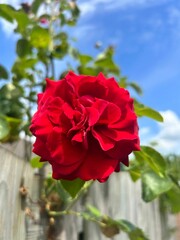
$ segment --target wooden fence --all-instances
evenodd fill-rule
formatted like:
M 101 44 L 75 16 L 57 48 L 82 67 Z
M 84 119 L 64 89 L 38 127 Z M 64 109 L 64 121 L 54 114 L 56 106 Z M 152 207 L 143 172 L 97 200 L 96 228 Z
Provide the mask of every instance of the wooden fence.
M 21 186 L 25 186 L 30 193 L 34 201 L 38 201 L 41 184 L 41 178 L 40 174 L 33 170 L 30 166 L 27 160 L 31 151 L 29 144 L 23 141 L 6 145 L 0 145 L 0 240 L 50 240 L 54 239 L 59 240 L 107 240 L 96 225 L 92 223 L 83 221 L 82 219 L 74 216 L 67 216 L 59 219 L 56 223 L 56 239 L 51 236 L 47 237 L 47 221 L 46 216 L 42 216 L 37 205 L 32 202 L 25 200 L 19 191 Z M 150 240 L 179 240 L 180 236 L 178 232 L 175 234 L 171 235 L 169 230 L 178 226 L 180 219 L 175 216 L 169 215 L 162 215 L 159 210 L 159 205 L 157 200 L 147 204 L 143 202 L 141 198 L 141 186 L 140 181 L 133 183 L 127 173 L 121 172 L 122 173 L 113 174 L 105 184 L 95 183 L 90 190 L 90 192 L 84 201 L 93 205 L 100 209 L 104 213 L 116 219 L 125 219 L 130 221 L 144 230 L 148 235 Z M 123 232 L 110 239 L 115 240 L 128 240 L 127 236 Z M 74 208 L 81 209 L 82 205 L 79 202 Z M 33 213 L 33 219 L 29 210 L 28 205 Z

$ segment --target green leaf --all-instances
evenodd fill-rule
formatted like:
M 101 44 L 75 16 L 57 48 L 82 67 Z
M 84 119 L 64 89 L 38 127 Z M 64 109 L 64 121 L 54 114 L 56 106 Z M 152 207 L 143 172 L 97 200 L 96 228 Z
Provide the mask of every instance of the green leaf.
M 91 56 L 87 55 L 79 54 L 78 58 L 79 58 L 80 63 L 83 65 L 85 65 L 93 60 L 93 58 Z
M 128 170 L 130 174 L 132 180 L 135 182 L 141 177 L 141 171 L 139 167 L 138 166 L 134 166 L 136 167 L 133 167 Z
M 27 28 L 28 25 L 30 21 L 27 14 L 21 9 L 22 10 L 15 11 L 13 14 L 14 17 L 18 24 L 18 26 L 16 30 L 16 31 L 22 33 L 20 34 L 24 34 L 26 32 Z
M 67 54 L 69 45 L 68 45 L 67 41 L 62 41 L 62 43 L 56 46 L 53 52 L 53 56 L 57 58 L 61 59 Z
M 153 171 L 154 170 L 158 175 L 162 176 L 164 173 L 166 169 L 166 164 L 165 160 L 162 156 L 161 154 L 151 147 L 147 146 L 141 146 L 141 151 L 137 153 L 141 155 L 142 155 L 143 160 L 147 162 Z
M 20 90 L 21 89 L 16 88 L 14 84 L 10 83 L 9 83 L 5 85 L 0 89 L 1 98 L 11 100 L 9 99 L 14 99 L 12 100 L 19 98 L 21 93 Z
M 30 161 L 31 166 L 34 168 L 42 168 L 42 167 L 44 163 L 42 162 L 40 162 L 40 157 L 37 156 L 37 157 L 32 158 Z
M 115 220 L 106 215 L 102 215 L 100 211 L 96 208 L 94 206 L 88 205 L 87 207 L 87 211 L 81 213 L 81 216 L 86 220 L 95 222 L 95 221 L 100 223 L 100 222 L 104 225 L 100 225 L 102 231 L 104 235 L 110 238 L 111 238 L 116 235 L 121 231 L 125 232 L 128 236 L 130 240 L 148 240 L 148 239 L 145 235 L 142 230 L 131 223 L 125 220 Z
M 128 221 L 124 220 L 118 220 L 117 222 L 116 220 L 118 227 L 119 225 L 120 230 L 121 230 L 127 233 L 129 237 L 130 240 L 148 240 L 147 236 L 145 236 L 145 235 L 141 229 L 137 227 L 133 224 Z
M 16 141 L 19 137 L 20 125 L 21 127 L 22 120 L 17 118 L 12 117 L 8 117 L 6 116 L 5 118 L 8 124 L 9 128 L 9 133 L 4 140 L 6 143 L 7 141 L 10 142 Z
M 132 87 L 139 95 L 142 95 L 142 91 L 141 87 L 137 84 L 133 82 L 129 83 L 127 85 Z
M 148 171 L 142 174 L 142 197 L 145 202 L 149 202 L 158 197 L 159 195 L 168 191 L 173 187 L 173 184 L 171 180 L 167 177 L 161 177 L 152 171 Z
M 6 69 L 1 65 L 0 66 L 0 79 L 8 79 L 8 73 Z
M 47 29 L 42 28 L 38 26 L 34 27 L 31 33 L 30 38 L 30 42 L 34 47 L 39 48 L 45 48 L 49 46 L 51 39 L 50 35 Z
M 79 74 L 92 76 L 96 76 L 98 74 L 98 70 L 92 67 L 79 66 L 78 69 L 77 68 Z
M 64 203 L 69 203 L 71 199 L 70 195 L 68 193 L 64 188 L 62 185 L 61 181 L 56 181 L 56 190 L 60 197 Z
M 107 58 L 107 57 L 105 58 L 101 58 L 97 60 L 94 62 L 95 66 L 96 66 L 108 69 L 110 71 L 115 74 L 119 74 L 120 73 L 119 68 L 113 61 L 111 58 Z
M 134 105 L 136 114 L 140 117 L 145 116 L 153 119 L 160 122 L 163 122 L 163 118 L 160 113 L 151 108 L 139 103 L 136 101 L 135 100 Z
M 29 22 L 30 21 L 27 15 L 22 9 L 18 10 L 14 9 L 12 6 L 4 4 L 0 4 L 0 16 L 7 20 L 8 21 L 12 23 L 15 19 L 18 24 L 18 26 L 16 30 L 17 31 L 23 33 L 24 33 Z
M 180 212 L 180 188 L 176 186 L 173 187 L 173 188 L 169 190 L 166 194 L 166 200 L 170 207 L 172 213 L 176 213 Z
M 30 45 L 28 40 L 24 39 L 19 39 L 16 46 L 16 53 L 17 53 L 19 57 L 24 57 L 30 53 L 31 51 L 31 45 Z
M 64 188 L 71 196 L 72 197 L 74 198 L 77 194 L 81 188 L 82 188 L 85 183 L 86 182 L 78 178 L 72 181 L 66 180 L 60 180 L 62 185 Z
M 120 76 L 118 83 L 120 87 L 125 88 L 127 87 L 127 77 L 123 76 L 124 77 Z
M 12 71 L 13 73 L 18 75 L 22 78 L 25 78 L 29 76 L 29 75 L 26 70 L 29 69 L 33 69 L 35 64 L 37 63 L 37 59 L 29 58 L 26 59 L 22 58 L 23 59 L 18 59 L 14 64 L 12 67 Z
M 0 141 L 4 139 L 8 136 L 10 130 L 9 125 L 5 117 L 1 115 L 0 116 Z
M 32 3 L 31 7 L 31 11 L 35 14 L 36 14 L 41 4 L 44 3 L 44 0 L 34 0 Z
M 5 4 L 0 4 L 0 17 L 1 17 L 10 22 L 13 23 L 13 16 L 12 12 L 13 14 L 15 10 L 12 6 Z

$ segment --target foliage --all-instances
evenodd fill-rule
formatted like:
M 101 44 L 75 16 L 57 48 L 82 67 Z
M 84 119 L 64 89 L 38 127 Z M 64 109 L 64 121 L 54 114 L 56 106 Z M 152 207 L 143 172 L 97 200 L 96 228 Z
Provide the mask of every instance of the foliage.
M 156 198 L 160 197 L 165 208 L 166 205 L 166 209 L 169 209 L 172 213 L 176 213 L 180 211 L 179 203 L 180 191 L 179 180 L 180 174 L 179 161 L 179 157 L 173 156 L 164 157 L 158 152 L 151 147 L 147 146 L 142 146 L 140 152 L 134 152 L 134 159 L 130 162 L 130 166 L 127 170 L 130 174 L 133 181 L 138 181 L 136 180 L 141 179 L 142 187 L 142 197 L 145 202 L 149 202 Z
M 17 140 L 20 132 L 24 131 L 28 135 L 30 134 L 28 128 L 35 102 L 37 93 L 43 91 L 45 84 L 45 78 L 62 78 L 66 73 L 70 69 L 80 74 L 91 75 L 96 75 L 101 71 L 107 76 L 115 76 L 120 86 L 133 89 L 137 94 L 142 95 L 142 90 L 135 82 L 129 82 L 127 78 L 121 75 L 121 71 L 118 65 L 114 61 L 115 49 L 111 46 L 108 47 L 94 57 L 83 53 L 73 47 L 71 37 L 67 28 L 76 26 L 80 12 L 75 1 L 50 1 L 34 0 L 31 5 L 24 3 L 16 9 L 9 5 L 5 4 L 0 4 L 0 17 L 11 23 L 16 22 L 16 27 L 14 31 L 19 37 L 16 44 L 16 52 L 17 56 L 10 73 L 7 70 L 4 66 L 0 64 L 0 78 L 5 83 L 1 84 L 0 93 L 0 141 L 4 142 Z M 141 178 L 142 186 L 142 197 L 144 201 L 148 202 L 158 197 L 161 197 L 162 204 L 175 213 L 180 212 L 179 201 L 180 196 L 179 177 L 179 170 L 175 167 L 175 163 L 165 158 L 150 146 L 142 146 L 140 152 L 134 153 L 134 158 L 131 162 L 130 166 L 127 170 L 131 176 L 134 182 Z M 59 213 L 61 214 L 71 214 L 69 210 L 82 194 L 86 192 L 91 183 L 85 183 L 79 179 L 73 182 L 64 181 L 55 181 L 49 176 L 45 179 L 42 197 L 46 204 L 52 202 L 52 195 L 58 195 L 58 206 L 66 205 L 66 210 Z M 74 214 L 91 221 L 92 220 L 100 225 L 102 231 L 107 237 L 119 233 L 120 230 L 126 232 L 130 240 L 141 239 L 147 239 L 143 232 L 138 228 L 125 220 L 114 220 L 107 216 L 102 215 L 99 211 L 90 205 L 84 212 Z M 135 100 L 135 108 L 136 114 L 140 117 L 148 117 L 161 122 L 163 121 L 162 115 L 155 110 Z M 74 62 L 73 65 L 68 65 L 66 71 L 56 72 L 55 62 L 73 58 Z M 53 208 L 46 207 L 49 215 L 56 215 L 61 207 Z M 36 157 L 31 160 L 32 167 L 39 168 L 42 164 L 38 163 L 40 158 Z M 40 14 L 39 10 L 41 6 L 45 6 L 46 11 Z

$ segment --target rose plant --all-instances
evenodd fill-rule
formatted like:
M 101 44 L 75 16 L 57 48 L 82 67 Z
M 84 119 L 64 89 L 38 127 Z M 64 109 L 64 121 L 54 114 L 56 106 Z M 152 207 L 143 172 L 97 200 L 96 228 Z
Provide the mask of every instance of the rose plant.
M 33 151 L 41 157 L 41 161 L 48 161 L 52 165 L 53 173 L 53 178 L 58 179 L 64 179 L 71 180 L 78 178 L 85 180 L 97 180 L 101 182 L 105 182 L 112 172 L 120 170 L 120 162 L 128 166 L 128 155 L 133 151 L 140 150 L 139 143 L 137 119 L 133 109 L 133 100 L 129 95 L 128 91 L 123 88 L 120 88 L 114 78 L 106 79 L 101 72 L 97 77 L 91 76 L 77 75 L 70 71 L 61 81 L 52 81 L 47 78 L 47 85 L 44 93 L 38 94 L 38 111 L 34 114 L 30 128 L 31 132 L 36 136 L 36 140 Z
M 105 181 L 112 172 L 120 170 L 120 162 L 128 166 L 128 156 L 132 151 L 136 151 L 130 162 L 129 168 L 124 168 L 130 175 L 133 181 L 142 180 L 142 199 L 147 202 L 151 201 L 156 198 L 163 197 L 173 213 L 180 212 L 179 202 L 180 194 L 177 177 L 161 155 L 154 148 L 147 146 L 141 146 L 141 151 L 137 151 L 139 147 L 138 128 L 136 115 L 140 117 L 148 117 L 160 122 L 164 120 L 158 112 L 135 99 L 134 104 L 126 89 L 131 88 L 137 95 L 142 95 L 142 90 L 136 83 L 121 75 L 120 67 L 114 62 L 115 47 L 111 46 L 105 48 L 96 43 L 96 49 L 98 53 L 93 56 L 88 55 L 88 50 L 85 54 L 74 48 L 73 31 L 65 31 L 70 27 L 75 27 L 80 12 L 77 5 L 77 1 L 64 0 L 60 1 L 46 1 L 32 0 L 31 4 L 23 3 L 16 8 L 6 4 L 0 4 L 0 17 L 11 23 L 16 23 L 15 33 L 19 35 L 16 44 L 16 57 L 10 74 L 0 62 L 0 81 L 2 78 L 0 93 L 0 142 L 15 141 L 22 130 L 26 135 L 30 135 L 29 126 L 38 92 L 44 92 L 38 95 L 38 109 L 32 120 L 30 129 L 36 137 L 36 141 L 34 145 L 34 152 L 40 156 L 42 161 L 47 161 L 53 166 L 53 178 L 62 180 L 58 181 L 45 174 L 43 164 L 39 163 L 39 157 L 35 156 L 30 161 L 32 167 L 39 169 L 42 187 L 38 202 L 42 214 L 40 220 L 44 221 L 46 216 L 48 221 L 44 231 L 45 235 L 50 232 L 52 237 L 52 229 L 59 229 L 58 218 L 64 215 L 74 215 L 88 221 L 92 221 L 100 226 L 101 231 L 107 236 L 112 237 L 112 233 L 125 232 L 131 240 L 138 239 L 147 239 L 141 230 L 126 220 L 115 220 L 100 212 L 94 207 L 83 206 L 82 212 L 76 212 L 73 207 L 77 200 L 86 194 L 87 190 L 96 179 L 101 182 Z M 67 63 L 67 68 L 56 68 L 56 61 Z M 81 75 L 77 76 L 71 71 L 65 78 L 64 76 L 70 69 Z M 107 77 L 114 76 L 118 82 L 113 78 L 106 79 L 100 72 Z M 45 91 L 43 91 L 45 84 L 44 78 L 48 78 Z M 62 79 L 61 81 L 54 81 L 48 79 Z M 31 198 L 28 194 L 29 202 L 33 203 Z M 73 66 L 68 62 L 73 59 Z M 45 8 L 45 12 L 38 11 Z M 51 223 L 57 222 L 56 226 Z

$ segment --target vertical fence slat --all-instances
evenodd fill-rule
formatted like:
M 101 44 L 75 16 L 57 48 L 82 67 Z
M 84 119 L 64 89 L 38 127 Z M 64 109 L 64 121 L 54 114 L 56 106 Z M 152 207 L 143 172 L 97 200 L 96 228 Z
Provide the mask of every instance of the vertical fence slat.
M 22 203 L 21 198 L 19 191 L 20 185 L 21 187 L 23 176 L 25 181 L 24 184 L 30 192 L 32 188 L 33 170 L 27 162 L 21 158 L 18 157 L 7 150 L 0 146 L 0 240 L 25 240 L 26 235 L 25 214 L 25 210 Z

